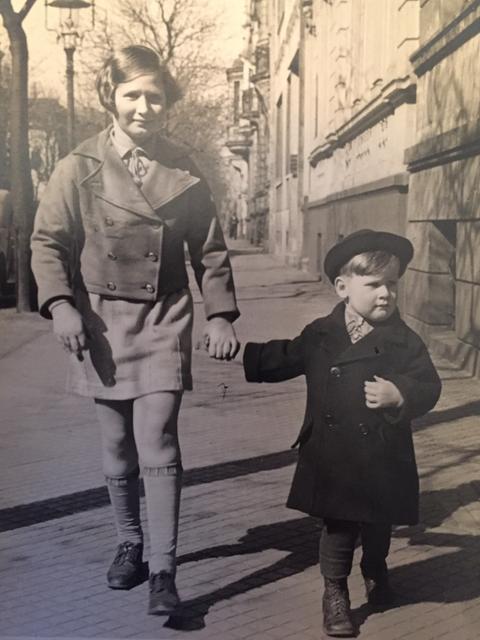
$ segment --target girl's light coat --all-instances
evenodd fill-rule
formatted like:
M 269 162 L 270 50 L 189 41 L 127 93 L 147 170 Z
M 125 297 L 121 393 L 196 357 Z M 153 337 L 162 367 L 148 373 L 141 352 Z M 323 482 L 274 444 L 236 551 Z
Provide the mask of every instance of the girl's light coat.
M 219 313 L 228 313 L 232 320 L 239 315 L 236 302 L 231 268 L 222 232 L 208 185 L 185 149 L 161 137 L 152 161 L 156 163 L 155 181 L 146 182 L 139 190 L 112 144 L 109 128 L 80 145 L 57 165 L 43 196 L 36 215 L 32 244 L 32 266 L 38 286 L 40 312 L 45 317 L 50 317 L 48 306 L 55 298 L 64 297 L 75 299 L 75 290 L 82 289 L 92 293 L 134 300 L 153 301 L 162 295 L 188 287 L 184 250 L 184 242 L 188 246 L 192 266 L 203 296 L 207 318 Z

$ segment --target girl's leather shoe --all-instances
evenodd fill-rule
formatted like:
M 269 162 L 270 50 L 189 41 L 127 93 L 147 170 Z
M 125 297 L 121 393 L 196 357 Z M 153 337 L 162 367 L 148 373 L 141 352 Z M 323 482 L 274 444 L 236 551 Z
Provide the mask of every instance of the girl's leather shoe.
M 144 576 L 143 561 L 142 557 L 143 551 L 143 544 L 139 543 L 135 544 L 131 542 L 127 541 L 118 545 L 115 557 L 107 573 L 107 583 L 110 588 L 115 589 L 129 589 L 143 581 Z
M 148 613 L 155 615 L 168 615 L 174 613 L 180 604 L 180 599 L 175 584 L 175 579 L 173 575 L 165 571 L 154 574 L 150 574 L 149 581 L 150 592 L 149 597 L 149 604 Z
M 323 627 L 324 631 L 328 636 L 337 637 L 355 637 L 356 631 L 351 615 L 350 602 L 348 588 L 346 579 L 340 580 L 336 580 L 325 578 L 325 589 L 323 599 Z

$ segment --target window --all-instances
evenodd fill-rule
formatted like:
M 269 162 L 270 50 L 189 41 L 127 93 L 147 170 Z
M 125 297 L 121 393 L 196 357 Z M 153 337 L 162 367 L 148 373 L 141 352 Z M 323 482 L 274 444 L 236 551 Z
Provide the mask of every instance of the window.
M 283 99 L 281 95 L 276 106 L 276 135 L 275 146 L 276 150 L 275 154 L 276 178 L 280 180 L 283 175 L 283 161 L 283 113 Z
M 317 233 L 316 242 L 316 271 L 320 274 L 323 269 L 323 252 L 322 237 L 322 233 Z
M 234 123 L 236 126 L 239 122 L 240 110 L 240 81 L 235 81 L 233 89 L 234 89 L 233 101 L 234 117 Z
M 291 120 L 292 116 L 291 101 L 292 96 L 291 85 L 291 76 L 289 75 L 287 83 L 286 110 L 286 120 L 285 127 L 286 125 L 285 140 L 285 173 L 290 173 L 290 164 L 291 142 Z

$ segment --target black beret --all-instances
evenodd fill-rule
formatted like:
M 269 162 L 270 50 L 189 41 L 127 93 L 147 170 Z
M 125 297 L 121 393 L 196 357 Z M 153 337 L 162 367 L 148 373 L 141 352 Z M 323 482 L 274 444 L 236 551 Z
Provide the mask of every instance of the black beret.
M 404 273 L 407 266 L 413 256 L 414 251 L 411 242 L 406 238 L 393 233 L 378 231 L 367 229 L 363 229 L 354 232 L 344 238 L 330 249 L 327 254 L 324 263 L 324 270 L 331 282 L 334 283 L 335 279 L 338 275 L 342 267 L 354 256 L 363 253 L 373 251 L 385 251 L 398 257 L 400 262 L 400 277 Z

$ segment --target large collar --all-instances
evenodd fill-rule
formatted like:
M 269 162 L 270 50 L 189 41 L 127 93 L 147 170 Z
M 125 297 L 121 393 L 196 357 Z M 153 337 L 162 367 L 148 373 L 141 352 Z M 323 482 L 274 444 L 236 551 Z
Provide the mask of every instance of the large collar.
M 130 138 L 120 127 L 115 119 L 113 121 L 112 128 L 110 134 L 110 138 L 114 147 L 119 154 L 122 159 L 133 151 L 138 146 Z
M 141 216 L 157 220 L 158 216 L 155 211 L 198 182 L 197 178 L 184 171 L 170 167 L 175 166 L 175 160 L 185 156 L 186 152 L 160 136 L 155 156 L 158 165 L 159 177 L 156 190 L 149 193 L 143 193 L 134 182 L 113 144 L 110 136 L 111 126 L 96 136 L 84 142 L 74 150 L 73 154 L 94 160 L 94 164 L 91 171 L 81 180 L 81 185 L 89 189 L 100 198 L 119 208 L 129 211 Z
M 312 327 L 318 334 L 322 335 L 322 345 L 334 358 L 337 363 L 346 362 L 367 357 L 376 357 L 388 350 L 392 344 L 403 345 L 407 343 L 408 337 L 408 328 L 400 317 L 397 309 L 386 322 L 377 324 L 371 332 L 356 343 L 352 344 L 345 325 L 345 302 L 340 302 L 334 308 L 330 314 L 314 322 Z
M 111 134 L 112 125 L 109 126 L 98 134 L 84 141 L 74 149 L 73 154 L 90 158 L 102 163 L 105 159 L 105 154 L 108 147 L 108 140 Z M 155 159 L 169 167 L 178 160 L 187 158 L 189 154 L 186 148 L 178 144 L 172 142 L 163 136 L 159 135 L 157 137 L 158 142 L 155 154 Z

